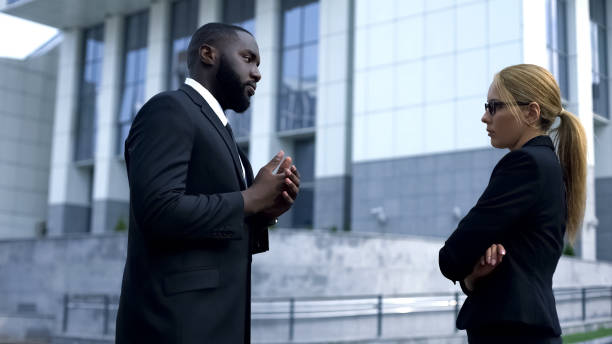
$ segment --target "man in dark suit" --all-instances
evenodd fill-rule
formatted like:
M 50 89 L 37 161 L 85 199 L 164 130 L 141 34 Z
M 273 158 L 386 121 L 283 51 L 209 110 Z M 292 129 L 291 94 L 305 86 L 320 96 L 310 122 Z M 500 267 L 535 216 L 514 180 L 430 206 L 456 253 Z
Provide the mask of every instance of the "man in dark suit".
M 254 178 L 247 156 L 237 147 L 223 110 L 246 111 L 260 79 L 258 47 L 252 35 L 240 27 L 211 23 L 201 27 L 193 34 L 188 50 L 189 77 L 179 90 L 160 93 L 147 102 L 136 116 L 126 142 L 125 156 L 131 195 L 130 223 L 127 258 L 117 319 L 116 343 L 156 343 L 179 344 L 204 343 L 250 343 L 250 275 L 251 255 L 268 250 L 267 227 L 292 206 L 299 190 L 299 173 L 289 157 L 283 160 L 283 151 L 279 152 Z

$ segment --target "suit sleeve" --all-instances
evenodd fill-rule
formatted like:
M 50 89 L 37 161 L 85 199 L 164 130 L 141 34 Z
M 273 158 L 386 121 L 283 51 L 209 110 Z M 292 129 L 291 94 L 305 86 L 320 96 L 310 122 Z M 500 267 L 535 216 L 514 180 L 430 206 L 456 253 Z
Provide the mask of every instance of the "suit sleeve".
M 474 265 L 490 245 L 503 242 L 512 232 L 521 229 L 514 227 L 518 220 L 530 212 L 539 197 L 541 185 L 538 179 L 538 168 L 533 157 L 520 149 L 509 153 L 499 162 L 492 174 L 489 184 L 475 206 L 470 211 L 462 220 L 439 252 L 439 266 L 443 275 L 453 281 L 462 280 L 471 273 Z
M 249 226 L 250 240 L 250 254 L 256 254 L 265 252 L 269 250 L 269 242 L 268 227 L 270 220 L 266 218 L 260 214 L 256 214 L 249 217 L 246 221 Z
M 208 238 L 223 239 L 239 238 L 243 229 L 244 209 L 242 196 L 239 191 L 219 194 L 186 194 L 186 184 L 189 164 L 194 141 L 195 127 L 186 111 L 177 100 L 169 96 L 158 96 L 147 103 L 134 120 L 126 145 L 126 161 L 130 186 L 132 206 L 136 220 L 145 233 L 157 239 L 179 240 L 202 239 Z

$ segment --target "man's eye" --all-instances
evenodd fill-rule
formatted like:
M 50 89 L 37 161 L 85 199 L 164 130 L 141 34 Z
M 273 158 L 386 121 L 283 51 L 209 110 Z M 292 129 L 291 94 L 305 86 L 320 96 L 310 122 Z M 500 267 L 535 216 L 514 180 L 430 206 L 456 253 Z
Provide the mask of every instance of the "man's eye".
M 247 62 L 251 62 L 252 60 L 253 59 L 249 56 L 244 56 L 244 57 L 246 61 Z

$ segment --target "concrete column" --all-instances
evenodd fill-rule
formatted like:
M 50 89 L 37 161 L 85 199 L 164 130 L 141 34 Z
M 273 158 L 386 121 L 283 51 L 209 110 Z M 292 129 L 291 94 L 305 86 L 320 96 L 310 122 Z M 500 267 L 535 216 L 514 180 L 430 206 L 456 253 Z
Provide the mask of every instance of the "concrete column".
M 354 2 L 350 0 L 320 0 L 320 34 L 317 100 L 315 167 L 315 183 L 314 224 L 315 228 L 350 229 L 351 200 L 352 104 L 352 99 Z
M 600 118 L 595 120 L 595 125 L 594 132 L 596 139 L 595 151 L 596 205 L 596 214 L 598 222 L 597 235 L 596 241 L 597 245 L 597 260 L 612 260 L 612 252 L 609 248 L 612 243 L 612 213 L 608 210 L 612 201 L 612 123 L 610 120 L 611 116 L 606 119 Z M 612 66 L 612 44 L 608 44 L 608 66 Z M 612 6 L 606 6 L 607 18 L 612 18 Z M 608 42 L 612 37 L 612 27 L 609 26 L 607 32 Z M 609 108 L 612 108 L 612 96 L 610 98 Z
M 261 58 L 260 70 L 262 78 L 258 85 L 256 94 L 252 100 L 252 109 L 249 157 L 255 173 L 266 163 L 271 159 L 273 155 L 281 149 L 281 144 L 276 134 L 276 121 L 281 43 L 280 38 L 280 14 L 280 0 L 257 0 L 255 11 L 255 30 Z
M 100 233 L 112 230 L 121 222 L 126 226 L 128 222 L 129 210 L 129 187 L 124 163 L 118 153 L 117 133 L 118 129 L 117 122 L 119 97 L 121 93 L 123 53 L 125 37 L 123 16 L 113 16 L 106 19 L 104 36 L 105 40 L 104 61 L 102 69 L 101 87 L 97 105 L 98 110 L 94 176 L 92 218 L 91 228 L 93 233 Z
M 523 55 L 523 59 L 524 63 L 528 63 L 550 68 L 548 65 L 547 38 L 546 1 L 532 1 L 526 0 L 522 2 L 522 13 L 523 19 L 522 23 Z
M 49 181 L 48 234 L 54 236 L 69 232 L 85 232 L 89 230 L 90 214 L 90 199 L 91 171 L 88 167 L 77 167 L 74 162 L 74 153 L 76 133 L 77 108 L 79 92 L 79 83 L 81 68 L 83 35 L 81 30 L 75 29 L 63 30 L 63 38 L 60 48 L 55 111 Z
M 222 5 L 223 5 L 221 0 L 200 0 L 199 8 L 198 21 L 198 27 L 210 22 L 220 22 L 222 19 Z
M 167 89 L 167 78 L 169 59 L 170 12 L 170 0 L 161 0 L 152 3 L 149 13 L 148 42 L 148 49 L 145 88 L 145 101 L 149 99 L 156 94 Z
M 570 102 L 567 108 L 579 117 L 585 129 L 587 136 L 588 154 L 587 163 L 588 167 L 587 182 L 587 198 L 586 207 L 582 230 L 580 236 L 580 245 L 579 250 L 583 259 L 590 260 L 596 260 L 596 233 L 597 221 L 595 215 L 594 170 L 593 110 L 592 91 L 592 66 L 591 45 L 589 3 L 587 0 L 568 1 L 569 9 L 568 27 L 573 29 L 568 30 L 570 58 L 570 77 L 574 82 L 570 82 Z

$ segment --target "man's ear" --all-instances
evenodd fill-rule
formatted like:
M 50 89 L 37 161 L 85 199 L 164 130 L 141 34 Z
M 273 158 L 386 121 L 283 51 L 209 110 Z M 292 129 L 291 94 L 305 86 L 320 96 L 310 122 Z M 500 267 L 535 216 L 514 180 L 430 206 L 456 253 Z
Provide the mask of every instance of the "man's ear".
M 216 48 L 207 44 L 204 44 L 200 46 L 199 53 L 200 61 L 201 61 L 206 65 L 212 66 L 216 63 L 218 52 Z

